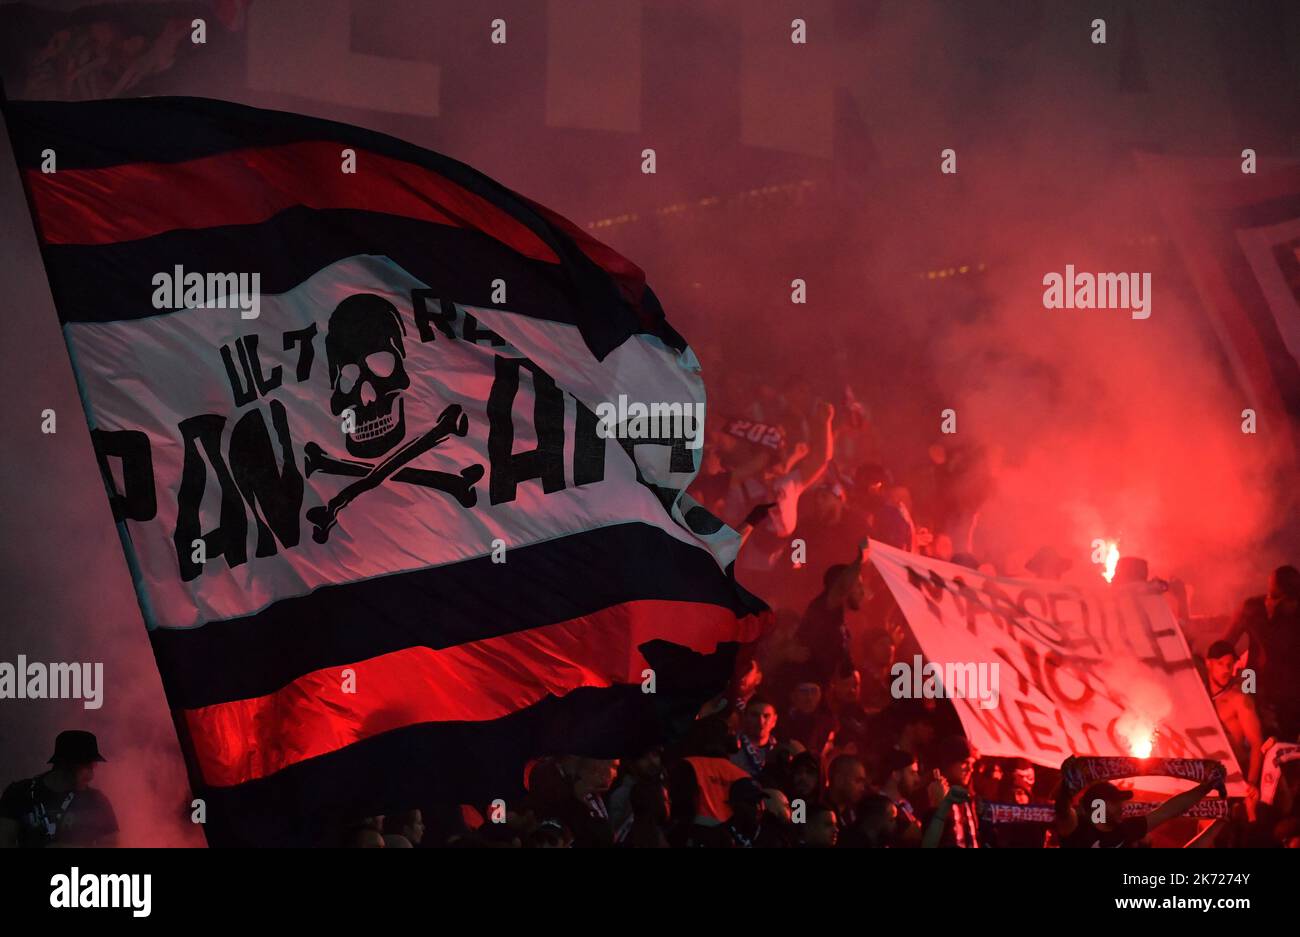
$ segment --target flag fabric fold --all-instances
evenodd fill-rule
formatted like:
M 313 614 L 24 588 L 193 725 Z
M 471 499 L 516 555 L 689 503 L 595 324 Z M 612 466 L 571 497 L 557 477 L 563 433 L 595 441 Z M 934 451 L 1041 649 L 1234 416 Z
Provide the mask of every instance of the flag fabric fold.
M 616 756 L 664 741 L 730 680 L 739 648 L 757 638 L 756 603 L 728 574 L 740 539 L 684 494 L 700 465 L 696 438 L 611 428 L 595 414 L 616 399 L 704 413 L 699 365 L 635 265 L 558 215 L 455 161 L 381 134 L 317 119 L 198 99 L 162 98 L 74 103 L 8 102 L 3 109 L 99 461 L 196 795 L 208 801 L 210 844 L 319 843 L 332 825 L 421 804 L 518 798 L 526 760 L 551 752 Z

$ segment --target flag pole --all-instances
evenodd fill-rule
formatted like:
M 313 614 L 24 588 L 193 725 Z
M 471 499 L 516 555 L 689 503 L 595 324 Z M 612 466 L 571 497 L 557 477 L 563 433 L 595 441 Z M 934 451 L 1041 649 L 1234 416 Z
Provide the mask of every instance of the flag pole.
M 178 746 L 186 765 L 187 779 L 192 796 L 201 796 L 194 779 L 201 777 L 193 756 L 193 749 L 178 711 L 172 710 L 171 720 L 177 736 Z M 40 239 L 34 202 L 22 170 L 18 167 L 20 186 L 28 208 L 29 218 L 39 247 Z M 125 549 L 128 539 L 124 522 L 117 522 L 116 526 L 124 547 L 124 554 L 133 583 L 142 575 L 139 570 L 138 563 L 130 550 Z M 7 126 L 7 116 L 4 105 L 8 102 L 4 87 L 3 76 L 0 76 L 0 115 L 5 118 L 7 138 L 16 163 L 18 156 L 11 132 Z M 92 430 L 89 420 L 90 409 L 83 394 L 83 388 L 74 370 L 73 375 L 88 431 Z M 42 255 L 40 265 L 49 291 L 51 306 L 54 306 L 53 286 Z M 60 326 L 60 331 L 70 356 L 71 352 L 66 331 Z M 206 824 L 202 828 L 205 845 L 211 845 L 208 839 Z M 91 448 L 96 451 L 93 433 L 91 433 Z M 142 619 L 145 612 L 141 603 Z

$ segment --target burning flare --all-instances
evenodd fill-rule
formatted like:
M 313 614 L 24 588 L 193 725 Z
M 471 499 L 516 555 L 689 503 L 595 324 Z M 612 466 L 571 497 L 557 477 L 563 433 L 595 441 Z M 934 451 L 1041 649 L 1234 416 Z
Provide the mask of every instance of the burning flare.
M 1118 561 L 1120 558 L 1117 541 L 1106 541 L 1105 568 L 1103 572 L 1103 576 L 1108 583 L 1112 582 Z
M 1131 756 L 1140 759 L 1145 759 L 1151 757 L 1154 747 L 1154 743 L 1158 730 L 1141 717 L 1134 717 L 1131 723 L 1131 727 L 1126 730 L 1122 730 L 1122 737 L 1127 742 Z
M 1130 710 L 1119 718 L 1116 725 L 1116 735 L 1127 747 L 1131 756 L 1140 759 L 1145 759 L 1153 756 L 1154 744 L 1159 732 L 1158 723 L 1150 713 L 1141 713 Z

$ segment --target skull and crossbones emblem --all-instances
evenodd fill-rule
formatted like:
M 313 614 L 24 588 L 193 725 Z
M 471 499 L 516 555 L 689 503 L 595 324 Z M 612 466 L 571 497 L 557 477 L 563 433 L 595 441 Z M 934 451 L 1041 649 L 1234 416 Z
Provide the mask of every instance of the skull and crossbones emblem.
M 405 394 L 411 383 L 405 364 L 404 326 L 397 308 L 380 296 L 362 293 L 349 296 L 338 305 L 330 316 L 325 344 L 331 390 L 330 411 L 336 417 L 350 410 L 352 429 L 346 434 L 345 448 L 354 459 L 335 458 L 313 441 L 304 448 L 306 477 L 318 473 L 356 478 L 325 504 L 308 509 L 305 517 L 314 525 L 313 540 L 325 543 L 341 512 L 361 494 L 378 487 L 390 479 L 445 492 L 466 508 L 473 507 L 478 497 L 474 487 L 485 471 L 478 463 L 453 473 L 408 467 L 408 463 L 452 436 L 465 437 L 470 421 L 459 404 L 446 407 L 432 428 L 405 442 Z

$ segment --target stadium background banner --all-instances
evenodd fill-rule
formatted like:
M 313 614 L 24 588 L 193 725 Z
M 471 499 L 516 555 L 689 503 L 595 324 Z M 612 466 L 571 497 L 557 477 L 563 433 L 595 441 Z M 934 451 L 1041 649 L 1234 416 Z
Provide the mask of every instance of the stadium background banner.
M 201 99 L 156 98 L 78 103 L 9 102 L 4 110 L 80 393 L 195 792 L 207 801 L 210 844 L 306 844 L 359 817 L 434 803 L 518 798 L 527 759 L 553 752 L 619 757 L 668 738 L 731 679 L 738 647 L 756 638 L 756 602 L 729 577 L 739 538 L 685 495 L 700 456 L 683 438 L 618 439 L 599 432 L 595 411 L 603 401 L 704 405 L 696 357 L 669 325 L 639 269 L 567 221 L 457 162 L 382 135 L 335 123 Z M 229 301 L 222 309 L 207 288 L 219 282 Z M 57 171 L 41 171 L 46 151 L 57 153 Z
M 1229 796 L 1245 796 L 1245 783 L 1178 622 L 1161 594 L 1138 587 L 1119 587 L 1088 592 L 1061 583 L 988 577 L 968 568 L 905 552 L 872 540 L 870 556 L 902 610 L 929 664 L 970 668 L 952 673 L 965 679 L 983 665 L 998 666 L 996 705 L 985 706 L 973 691 L 952 700 L 968 738 L 981 755 L 1021 757 L 1057 769 L 1069 755 L 1210 759 L 1226 764 Z M 1186 781 L 1159 777 L 1134 777 L 1134 788 L 1162 794 L 1188 788 Z
M 1194 287 L 1209 317 L 1228 362 L 1252 407 L 1288 432 L 1293 450 L 1300 454 L 1300 449 L 1300 345 L 1300 161 L 1279 159 L 1256 177 L 1240 173 L 1237 161 L 1135 153 L 1136 163 L 1163 216 Z

